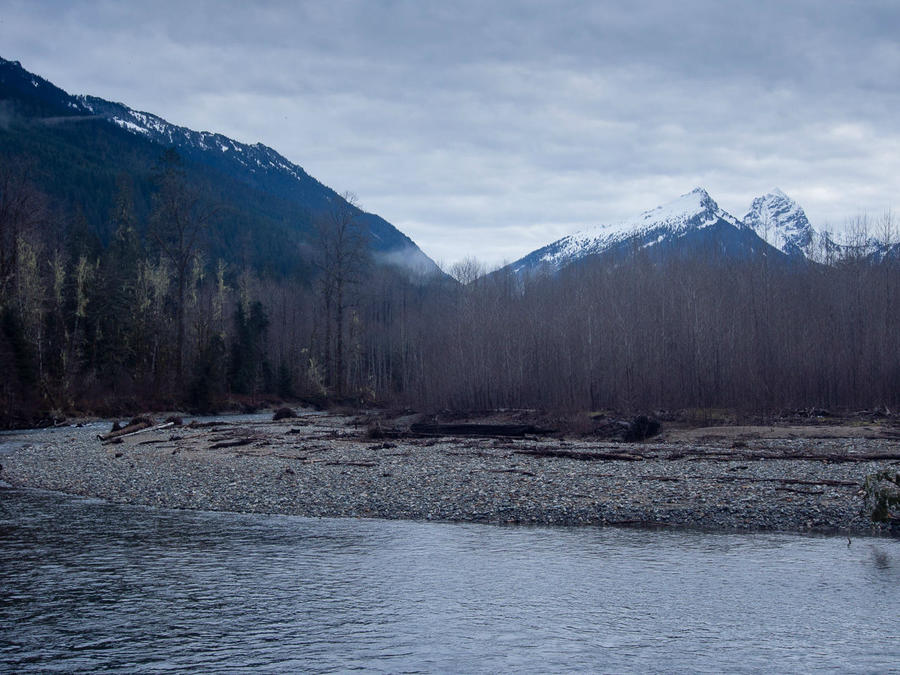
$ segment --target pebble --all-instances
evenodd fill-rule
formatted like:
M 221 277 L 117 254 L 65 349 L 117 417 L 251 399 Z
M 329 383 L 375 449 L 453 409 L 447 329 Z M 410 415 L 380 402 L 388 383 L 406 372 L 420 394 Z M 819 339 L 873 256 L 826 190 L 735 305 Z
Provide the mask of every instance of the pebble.
M 516 448 L 559 447 L 559 440 L 403 439 L 375 446 L 340 416 L 313 416 L 301 429 L 274 422 L 201 429 L 184 428 L 179 438 L 147 433 L 128 438 L 111 453 L 90 429 L 72 428 L 67 439 L 52 431 L 28 433 L 29 443 L 15 444 L 4 456 L 3 479 L 13 486 L 47 489 L 119 502 L 171 508 L 285 514 L 318 517 L 368 517 L 509 524 L 657 526 L 731 531 L 762 530 L 839 532 L 851 534 L 890 534 L 884 525 L 872 522 L 864 510 L 863 483 L 867 475 L 899 463 L 892 461 L 834 463 L 792 459 L 718 461 L 692 458 L 666 459 L 685 450 L 685 445 L 660 442 L 638 446 L 649 457 L 641 461 L 593 461 L 515 454 Z M 796 454 L 812 441 L 799 439 L 748 440 L 745 452 L 756 447 Z M 567 440 L 565 447 L 579 452 L 624 447 L 585 439 Z M 253 446 L 208 449 L 224 435 L 254 436 Z M 883 440 L 858 440 L 854 445 L 858 452 L 895 451 L 896 445 Z M 845 440 L 815 440 L 817 452 L 846 451 Z M 850 481 L 852 485 L 801 485 L 776 479 Z M 707 446 L 710 451 L 722 452 L 723 446 Z

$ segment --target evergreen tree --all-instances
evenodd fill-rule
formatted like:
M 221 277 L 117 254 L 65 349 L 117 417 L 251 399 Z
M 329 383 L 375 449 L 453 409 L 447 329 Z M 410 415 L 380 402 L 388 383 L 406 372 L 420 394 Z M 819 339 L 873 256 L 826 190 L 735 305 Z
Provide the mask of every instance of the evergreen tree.
M 234 317 L 234 328 L 235 332 L 232 345 L 229 376 L 232 392 L 243 394 L 256 394 L 271 376 L 271 370 L 266 355 L 266 333 L 269 325 L 269 321 L 262 303 L 254 300 L 246 311 L 240 303 L 236 309 Z

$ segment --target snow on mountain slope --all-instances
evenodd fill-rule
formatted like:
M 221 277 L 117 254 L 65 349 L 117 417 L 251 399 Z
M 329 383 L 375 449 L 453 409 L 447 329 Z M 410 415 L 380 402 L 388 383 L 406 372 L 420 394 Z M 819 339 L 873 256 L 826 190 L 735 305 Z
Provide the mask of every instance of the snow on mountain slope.
M 831 242 L 812 227 L 800 205 L 776 187 L 770 192 L 754 199 L 748 212 L 743 218 L 743 222 L 771 245 L 789 256 L 810 258 L 816 256 L 818 246 Z
M 315 211 L 329 210 L 333 202 L 344 199 L 273 149 L 261 143 L 250 145 L 235 141 L 221 134 L 194 130 L 172 124 L 153 114 L 134 110 L 125 105 L 90 96 L 76 96 L 79 105 L 93 114 L 105 118 L 123 129 L 165 146 L 175 146 L 182 155 L 219 168 L 230 174 L 250 176 L 261 187 L 276 194 L 294 196 Z M 369 229 L 373 248 L 378 253 L 376 260 L 404 269 L 415 276 L 429 277 L 442 274 L 437 265 L 415 245 L 413 241 L 379 216 L 360 211 L 360 221 Z
M 195 130 L 172 124 L 153 114 L 134 110 L 121 103 L 112 102 L 92 96 L 79 95 L 74 97 L 82 107 L 95 115 L 103 117 L 122 128 L 145 137 L 164 146 L 176 146 L 180 151 L 193 150 L 204 152 L 217 151 L 223 155 L 231 153 L 230 158 L 250 171 L 271 170 L 282 172 L 297 180 L 311 179 L 302 168 L 292 163 L 273 149 L 260 143 L 249 145 L 235 141 L 221 134 Z
M 25 70 L 20 63 L 0 58 L 0 99 L 5 117 L 55 125 L 64 121 L 102 121 L 160 148 L 174 147 L 185 160 L 208 171 L 218 185 L 227 185 L 232 181 L 249 188 L 257 195 L 264 195 L 275 210 L 298 215 L 294 221 L 291 216 L 280 218 L 291 226 L 309 229 L 310 220 L 333 211 L 335 205 L 344 203 L 343 198 L 273 149 L 260 143 L 246 144 L 235 141 L 221 134 L 195 130 L 172 124 L 154 114 L 137 111 L 123 104 L 85 95 L 73 96 L 44 79 Z M 356 209 L 359 224 L 369 231 L 371 248 L 377 260 L 406 270 L 414 276 L 445 276 L 434 262 L 408 237 L 378 215 Z
M 563 238 L 531 253 L 510 266 L 514 273 L 519 274 L 540 269 L 557 271 L 582 258 L 603 253 L 625 242 L 630 242 L 641 248 L 648 248 L 718 224 L 730 226 L 736 230 L 744 229 L 744 225 L 733 216 L 722 210 L 704 189 L 698 188 L 670 202 L 614 224 L 602 225 L 583 230 Z

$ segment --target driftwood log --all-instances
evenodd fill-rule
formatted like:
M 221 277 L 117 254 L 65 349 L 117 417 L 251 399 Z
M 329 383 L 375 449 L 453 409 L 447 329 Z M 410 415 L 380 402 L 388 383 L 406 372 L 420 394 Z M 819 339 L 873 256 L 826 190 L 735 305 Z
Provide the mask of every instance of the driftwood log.
M 410 426 L 410 434 L 420 436 L 469 436 L 492 437 L 523 437 L 527 435 L 544 435 L 553 432 L 550 430 L 542 429 L 533 425 L 509 424 L 449 424 L 415 423 Z
M 121 441 L 123 438 L 151 431 L 157 431 L 173 427 L 175 424 L 171 422 L 154 426 L 152 425 L 129 425 L 115 432 L 102 436 L 97 437 L 106 444 L 114 441 Z
M 234 447 L 238 447 L 248 445 L 257 439 L 250 437 L 245 437 L 243 438 L 215 443 L 209 447 L 210 450 Z
M 589 452 L 575 451 L 560 449 L 536 448 L 514 450 L 515 454 L 529 455 L 541 457 L 564 458 L 586 461 L 641 461 L 645 459 L 642 455 L 624 452 Z
M 120 427 L 118 422 L 114 423 L 112 430 L 104 435 L 98 435 L 98 439 L 102 441 L 108 441 L 118 437 L 126 436 L 138 431 L 144 430 L 153 426 L 153 420 L 147 417 L 136 417 L 127 425 Z

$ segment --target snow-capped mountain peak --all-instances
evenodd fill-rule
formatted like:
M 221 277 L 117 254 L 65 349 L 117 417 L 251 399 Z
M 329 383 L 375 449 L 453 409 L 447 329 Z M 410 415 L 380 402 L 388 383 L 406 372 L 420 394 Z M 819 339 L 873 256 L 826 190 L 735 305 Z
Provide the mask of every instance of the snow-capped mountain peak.
M 657 227 L 666 226 L 675 230 L 693 227 L 703 227 L 713 223 L 719 219 L 723 219 L 732 224 L 736 224 L 738 220 L 721 210 L 705 189 L 697 187 L 690 192 L 683 195 L 672 201 L 641 213 L 639 217 L 624 220 L 619 225 L 625 229 L 640 229 L 647 226 Z
M 681 236 L 688 232 L 701 230 L 722 222 L 740 229 L 743 225 L 735 218 L 720 208 L 704 188 L 697 188 L 671 201 L 615 223 L 595 226 L 572 234 L 530 254 L 512 265 L 513 272 L 519 273 L 534 268 L 558 270 L 576 260 L 608 251 L 618 245 L 632 241 L 642 248 L 647 248 Z
M 768 193 L 754 199 L 748 212 L 743 219 L 744 223 L 771 245 L 790 256 L 810 257 L 817 242 L 818 233 L 812 228 L 802 207 L 777 187 Z
M 697 188 L 669 202 L 643 212 L 636 216 L 624 219 L 614 224 L 602 225 L 584 230 L 571 236 L 580 238 L 600 235 L 604 238 L 612 236 L 619 237 L 623 236 L 628 237 L 654 230 L 664 228 L 674 233 L 693 228 L 704 228 L 722 219 L 732 224 L 737 224 L 738 220 L 721 209 L 704 188 Z

